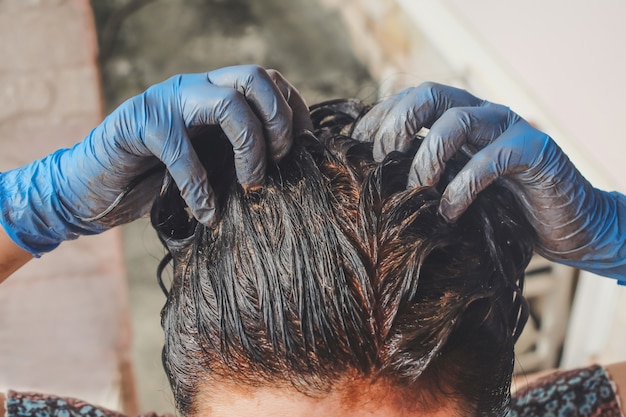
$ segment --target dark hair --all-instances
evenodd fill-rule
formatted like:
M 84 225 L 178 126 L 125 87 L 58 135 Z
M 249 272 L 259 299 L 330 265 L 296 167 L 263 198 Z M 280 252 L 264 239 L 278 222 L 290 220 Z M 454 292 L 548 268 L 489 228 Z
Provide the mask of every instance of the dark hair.
M 174 184 L 170 180 L 153 208 L 152 222 L 174 261 L 173 281 L 161 317 L 166 339 L 162 358 L 180 412 L 193 413 L 199 382 L 208 380 L 228 380 L 244 386 L 292 386 L 309 396 L 323 395 L 336 387 L 349 372 L 372 380 L 383 378 L 399 389 L 412 393 L 416 407 L 435 408 L 443 398 L 453 397 L 465 415 L 502 415 L 508 407 L 514 344 L 526 320 L 527 310 L 522 294 L 524 271 L 532 253 L 533 233 L 511 193 L 495 184 L 486 190 L 456 223 L 449 224 L 437 214 L 441 190 L 427 187 L 405 190 L 412 154 L 391 153 L 381 164 L 373 162 L 371 144 L 358 142 L 348 137 L 355 120 L 367 109 L 357 101 L 348 100 L 325 103 L 311 108 L 316 132 L 296 136 L 291 153 L 278 164 L 269 167 L 264 188 L 246 193 L 236 182 L 230 147 L 219 129 L 207 127 L 192 132 L 194 146 L 202 158 L 217 196 L 221 219 L 215 228 L 204 227 L 189 216 Z M 447 170 L 447 179 L 461 168 L 463 160 L 452 160 Z

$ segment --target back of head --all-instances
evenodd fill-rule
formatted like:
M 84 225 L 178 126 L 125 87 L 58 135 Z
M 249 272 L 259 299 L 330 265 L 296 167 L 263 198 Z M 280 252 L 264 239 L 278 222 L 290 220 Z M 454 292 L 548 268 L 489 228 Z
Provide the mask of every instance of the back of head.
M 528 315 L 521 292 L 524 269 L 531 255 L 533 235 L 512 195 L 498 186 L 489 187 L 457 222 L 450 225 L 437 214 L 440 190 L 432 188 L 405 189 L 412 155 L 392 154 L 381 164 L 373 163 L 370 144 L 357 142 L 348 137 L 353 123 L 366 108 L 356 101 L 337 101 L 316 106 L 311 113 L 317 130 L 297 136 L 291 153 L 278 164 L 269 168 L 266 186 L 255 192 L 244 192 L 236 181 L 229 144 L 217 129 L 203 128 L 193 132 L 194 146 L 202 157 L 218 197 L 221 219 L 214 230 L 198 224 L 190 218 L 175 186 L 171 182 L 153 208 L 152 221 L 174 260 L 174 277 L 161 318 L 166 337 L 163 360 L 180 412 L 193 415 L 206 387 L 228 382 L 247 387 L 289 388 L 317 399 L 335 391 L 357 394 L 351 386 L 378 383 L 402 393 L 403 407 L 429 412 L 450 403 L 458 415 L 502 415 L 508 403 L 513 359 L 513 345 Z M 451 178 L 464 161 L 451 161 L 447 175 Z

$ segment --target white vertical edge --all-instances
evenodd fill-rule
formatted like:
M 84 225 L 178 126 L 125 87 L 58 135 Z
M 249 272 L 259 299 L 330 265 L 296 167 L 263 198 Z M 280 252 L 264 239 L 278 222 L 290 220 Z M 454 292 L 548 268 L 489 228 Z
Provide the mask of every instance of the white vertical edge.
M 574 301 L 562 358 L 561 367 L 570 368 L 585 366 L 593 362 L 602 361 L 606 345 L 611 334 L 615 314 L 618 306 L 619 292 L 615 280 L 599 277 L 589 273 L 581 271 Z

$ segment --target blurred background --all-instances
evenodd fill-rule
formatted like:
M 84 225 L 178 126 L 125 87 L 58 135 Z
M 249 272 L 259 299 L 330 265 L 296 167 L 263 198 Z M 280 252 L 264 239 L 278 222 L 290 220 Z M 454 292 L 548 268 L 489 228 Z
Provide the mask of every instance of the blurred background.
M 584 173 L 599 188 L 626 191 L 622 119 L 626 113 L 626 50 L 620 45 L 626 37 L 626 5 L 621 1 L 575 2 L 517 2 L 442 0 L 436 2 L 421 0 L 209 0 L 0 0 L 0 170 L 9 169 L 78 141 L 124 100 L 175 74 L 204 71 L 225 66 L 252 63 L 280 70 L 312 104 L 331 98 L 356 97 L 371 102 L 427 80 L 460 86 L 483 98 L 506 104 L 554 137 Z M 0 288 L 0 389 L 30 389 L 73 396 L 127 412 L 174 410 L 171 395 L 159 358 L 163 338 L 158 315 L 165 299 L 155 282 L 156 266 L 164 253 L 147 221 L 138 221 L 115 231 L 62 244 L 60 249 L 29 264 Z M 529 267 L 526 294 L 532 305 L 532 317 L 518 345 L 517 371 L 522 375 L 544 369 L 626 360 L 626 290 L 611 281 L 537 259 Z

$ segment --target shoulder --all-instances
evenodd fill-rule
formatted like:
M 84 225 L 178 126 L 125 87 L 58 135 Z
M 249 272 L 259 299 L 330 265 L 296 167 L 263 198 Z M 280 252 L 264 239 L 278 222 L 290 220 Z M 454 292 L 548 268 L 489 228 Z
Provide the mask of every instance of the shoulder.
M 101 407 L 96 406 L 80 400 L 38 393 L 9 391 L 5 401 L 5 409 L 6 413 L 5 417 L 125 417 L 123 414 Z
M 611 380 L 605 368 L 597 365 L 589 367 L 566 371 L 558 371 L 541 378 L 515 393 L 512 398 L 509 417 L 519 417 L 543 415 L 551 413 L 555 415 L 588 416 L 623 417 L 615 383 Z

